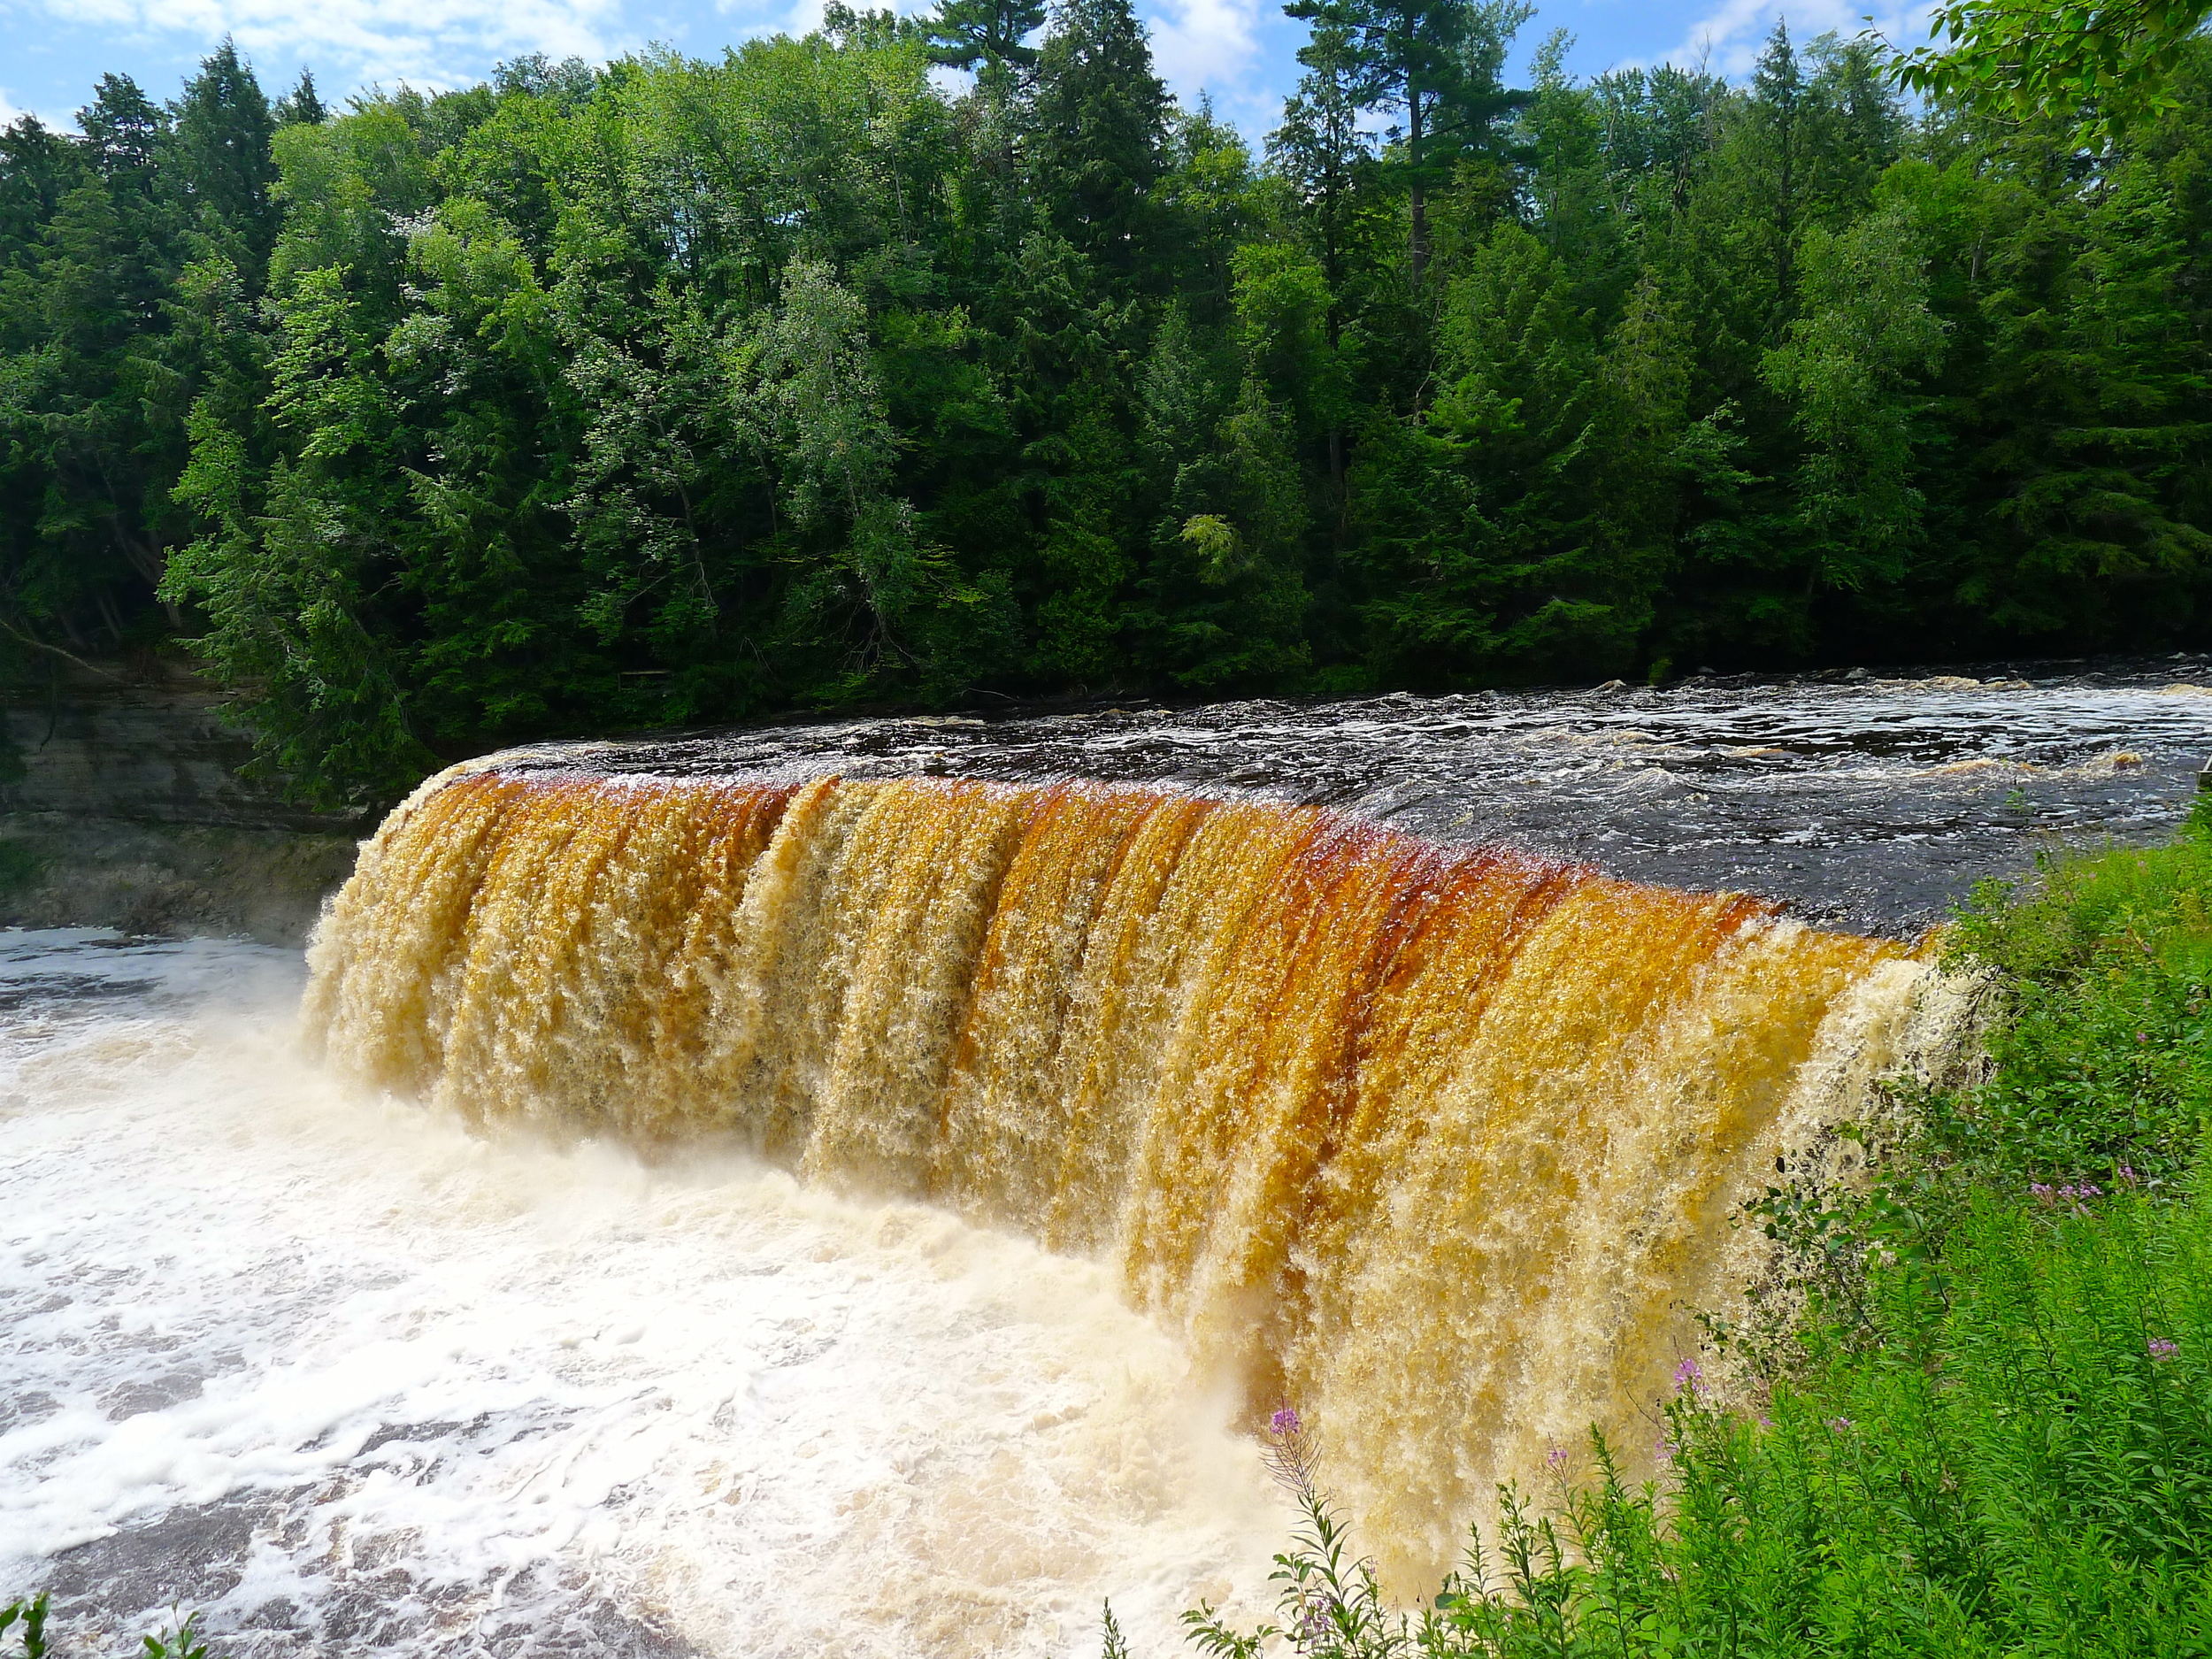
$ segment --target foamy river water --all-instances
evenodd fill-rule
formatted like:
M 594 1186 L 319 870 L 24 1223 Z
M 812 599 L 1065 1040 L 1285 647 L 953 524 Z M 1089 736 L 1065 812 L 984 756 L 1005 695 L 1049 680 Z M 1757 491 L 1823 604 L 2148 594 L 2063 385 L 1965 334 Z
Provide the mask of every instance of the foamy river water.
M 1096 1653 L 1098 1603 L 1109 1595 L 1141 1654 L 1179 1650 L 1176 1613 L 1202 1596 L 1258 1609 L 1288 1510 L 1171 1340 L 1118 1300 L 1110 1272 L 910 1203 L 853 1203 L 707 1147 L 649 1162 L 619 1147 L 472 1134 L 421 1106 L 349 1094 L 298 1055 L 298 956 L 241 942 L 133 941 L 57 931 L 0 933 L 0 1598 L 44 1586 L 84 1652 L 132 1652 L 137 1630 L 196 1608 L 227 1654 L 1050 1655 Z M 1600 862 L 1640 880 L 1753 887 L 1837 923 L 1910 931 L 1974 875 L 2021 867 L 2047 833 L 2157 835 L 2179 818 L 2212 736 L 2212 697 L 2171 688 L 2212 680 L 2202 661 L 2024 683 L 1753 687 L 1095 715 L 999 726 L 884 721 L 592 754 L 607 769 L 1043 776 L 1072 772 L 1328 802 L 1445 840 L 1488 836 Z
M 235 1654 L 946 1655 L 1095 1653 L 1099 1601 L 1167 1652 L 1181 1606 L 1261 1585 L 1282 1509 L 1167 1340 L 1117 1302 L 1102 1271 L 911 1205 L 860 1207 L 803 1190 L 789 1176 L 705 1154 L 651 1169 L 625 1151 L 474 1139 L 415 1107 L 346 1099 L 292 1052 L 299 968 L 289 954 L 232 942 L 126 943 L 88 933 L 0 933 L 0 1586 L 48 1588 L 94 1651 L 123 1653 L 177 1601 Z

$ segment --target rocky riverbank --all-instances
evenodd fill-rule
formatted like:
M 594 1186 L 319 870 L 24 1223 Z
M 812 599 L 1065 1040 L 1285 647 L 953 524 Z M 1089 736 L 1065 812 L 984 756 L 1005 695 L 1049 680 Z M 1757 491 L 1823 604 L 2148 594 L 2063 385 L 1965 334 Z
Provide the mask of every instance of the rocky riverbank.
M 346 817 L 310 811 L 238 775 L 251 744 L 220 718 L 220 691 L 173 659 L 152 657 L 62 669 L 50 678 L 0 690 L 5 742 L 0 763 L 0 926 L 114 927 L 131 933 L 242 934 L 274 944 L 303 941 L 322 900 L 350 870 L 359 826 Z

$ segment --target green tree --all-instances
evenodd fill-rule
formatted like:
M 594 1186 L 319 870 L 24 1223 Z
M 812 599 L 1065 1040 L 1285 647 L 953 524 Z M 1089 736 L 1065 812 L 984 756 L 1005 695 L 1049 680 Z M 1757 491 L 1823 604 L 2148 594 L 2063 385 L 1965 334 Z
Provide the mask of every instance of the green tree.
M 1946 48 L 1921 47 L 1902 55 L 1897 66 L 1900 82 L 1917 93 L 1973 104 L 2018 118 L 2043 112 L 2074 124 L 2084 140 L 2096 145 L 2121 138 L 2130 127 L 2177 104 L 2168 86 L 2212 9 L 2201 0 L 1949 0 L 1930 14 L 1929 39 L 1946 39 Z
M 1916 452 L 1924 401 L 1914 395 L 1939 365 L 1944 331 L 1930 310 L 1922 237 L 1904 204 L 1894 203 L 1836 234 L 1814 227 L 1803 240 L 1804 305 L 1785 343 L 1766 356 L 1763 378 L 1791 406 L 1793 421 L 1806 447 L 1797 489 L 1797 522 L 1809 541 L 1805 576 L 1808 600 L 1821 587 L 1856 589 L 1901 580 L 1923 507 Z
M 203 233 L 221 242 L 240 268 L 256 279 L 265 265 L 279 227 L 271 194 L 278 175 L 270 144 L 278 123 L 253 73 L 227 36 L 186 87 L 173 113 L 174 166 L 165 171 L 183 210 Z
M 1035 95 L 1028 113 L 1029 156 L 1034 178 L 1061 235 L 1105 270 L 1125 277 L 1141 269 L 1152 254 L 1149 192 L 1166 169 L 1168 96 L 1153 67 L 1148 40 L 1128 0 L 1065 0 L 1056 12 L 1037 65 Z
M 1032 68 L 1038 60 L 1038 51 L 1024 43 L 1044 22 L 1047 10 L 1041 0 L 944 0 L 925 26 L 932 62 L 972 71 L 982 65 L 1000 74 Z
M 1356 108 L 1384 111 L 1400 118 L 1387 175 L 1406 193 L 1409 211 L 1408 250 L 1409 280 L 1419 289 L 1430 257 L 1429 196 L 1456 161 L 1494 150 L 1500 124 L 1524 96 L 1506 91 L 1501 79 L 1506 47 L 1534 9 L 1516 0 L 1290 0 L 1286 14 L 1313 22 L 1349 60 L 1350 95 Z

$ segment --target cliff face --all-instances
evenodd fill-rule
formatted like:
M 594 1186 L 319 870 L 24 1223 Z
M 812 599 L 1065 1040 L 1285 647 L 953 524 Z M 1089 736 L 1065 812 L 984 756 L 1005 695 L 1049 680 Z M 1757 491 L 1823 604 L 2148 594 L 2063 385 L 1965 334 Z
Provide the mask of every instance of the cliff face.
M 303 941 L 325 895 L 350 870 L 359 825 L 346 817 L 311 811 L 284 801 L 280 790 L 244 781 L 237 772 L 251 754 L 250 740 L 219 718 L 220 691 L 177 663 L 146 662 L 62 670 L 50 680 L 0 689 L 0 716 L 8 742 L 0 788 L 0 926 L 102 926 L 134 933 L 184 932 L 248 934 L 273 943 Z
M 250 739 L 219 718 L 220 690 L 178 664 L 161 662 L 111 669 L 111 679 L 69 668 L 50 684 L 15 687 L 0 695 L 8 740 L 23 765 L 20 778 L 0 785 L 0 811 L 225 828 L 329 833 L 351 827 L 347 820 L 292 806 L 274 788 L 246 783 L 237 772 L 251 755 Z

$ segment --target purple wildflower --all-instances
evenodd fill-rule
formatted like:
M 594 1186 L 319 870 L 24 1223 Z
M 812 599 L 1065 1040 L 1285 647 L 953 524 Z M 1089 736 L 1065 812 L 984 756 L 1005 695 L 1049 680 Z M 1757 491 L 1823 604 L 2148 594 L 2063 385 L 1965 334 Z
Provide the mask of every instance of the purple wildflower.
M 1826 1425 L 1832 1430 L 1839 1432 L 1847 1431 L 1854 1426 L 1854 1420 L 1847 1417 L 1839 1417 L 1828 1420 Z
M 1302 1427 L 1302 1421 L 1295 1409 L 1287 1406 L 1277 1410 L 1270 1418 L 1270 1431 L 1278 1437 L 1286 1437 L 1297 1434 Z
M 1679 1362 L 1674 1374 L 1678 1389 L 1687 1388 L 1694 1390 L 1701 1378 L 1701 1370 L 1694 1358 L 1686 1357 Z
M 1563 1471 L 1567 1459 L 1567 1453 L 1563 1448 L 1554 1446 L 1548 1455 L 1547 1463 L 1554 1472 Z
M 2179 1344 L 2173 1340 L 2160 1338 L 2149 1339 L 2147 1346 L 2149 1355 L 2155 1361 L 2162 1361 L 2170 1358 L 2178 1352 Z

